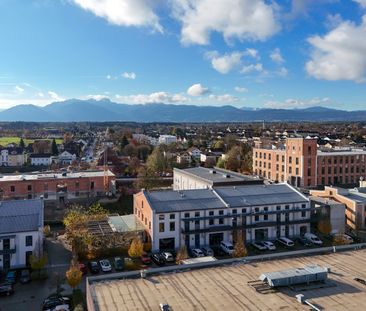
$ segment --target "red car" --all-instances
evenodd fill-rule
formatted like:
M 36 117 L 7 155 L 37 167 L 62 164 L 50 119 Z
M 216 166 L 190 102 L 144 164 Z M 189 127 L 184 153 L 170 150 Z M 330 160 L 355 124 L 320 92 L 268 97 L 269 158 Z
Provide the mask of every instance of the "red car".
M 81 274 L 86 275 L 87 273 L 87 269 L 85 264 L 81 263 L 79 263 L 79 270 L 83 273 Z
M 147 253 L 143 253 L 140 258 L 141 258 L 142 263 L 145 264 L 149 264 L 151 263 L 151 259 L 149 255 Z

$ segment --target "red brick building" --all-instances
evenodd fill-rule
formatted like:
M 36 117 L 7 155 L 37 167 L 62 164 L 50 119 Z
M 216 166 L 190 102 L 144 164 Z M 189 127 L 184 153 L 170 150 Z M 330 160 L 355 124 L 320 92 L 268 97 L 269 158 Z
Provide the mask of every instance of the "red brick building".
M 45 200 L 56 200 L 63 201 L 67 199 L 91 197 L 101 195 L 105 195 L 106 191 L 104 181 L 106 182 L 108 192 L 114 192 L 115 176 L 110 170 L 105 175 L 104 171 L 82 171 L 80 172 L 48 172 L 36 173 L 14 174 L 4 175 L 0 176 L 0 200 L 19 199 L 27 199 L 38 198 L 42 195 Z
M 273 181 L 284 182 L 286 181 L 295 186 L 306 187 L 312 187 L 328 185 L 350 184 L 354 184 L 358 183 L 361 177 L 366 179 L 366 150 L 345 148 L 317 150 L 317 139 L 310 139 L 299 137 L 287 139 L 284 148 L 277 149 L 273 148 L 264 148 L 260 146 L 253 149 L 253 173 Z

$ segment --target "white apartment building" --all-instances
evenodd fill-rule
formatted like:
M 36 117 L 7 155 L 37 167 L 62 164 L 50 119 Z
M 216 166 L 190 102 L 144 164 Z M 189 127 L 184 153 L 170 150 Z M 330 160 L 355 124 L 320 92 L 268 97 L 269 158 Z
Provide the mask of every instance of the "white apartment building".
M 172 135 L 160 135 L 158 140 L 159 144 L 162 144 L 169 145 L 169 144 L 177 142 L 177 137 Z
M 0 270 L 5 271 L 9 269 L 23 267 L 29 265 L 29 257 L 36 252 L 41 251 L 42 253 L 43 241 L 43 222 L 44 204 L 42 199 L 34 199 L 32 200 L 25 200 L 3 201 L 0 202 Z
M 48 166 L 52 164 L 52 155 L 50 154 L 32 154 L 30 157 L 31 161 L 31 165 L 40 166 Z
M 244 241 L 249 242 L 257 240 L 274 240 L 279 236 L 296 237 L 310 231 L 310 204 L 309 199 L 288 184 L 276 184 L 268 185 L 252 184 L 254 185 L 224 186 L 209 189 L 155 191 L 151 192 L 143 191 L 134 195 L 134 214 L 141 222 L 150 236 L 152 244 L 152 250 L 177 249 L 184 245 L 188 247 L 201 247 L 205 245 L 215 247 L 222 241 L 228 241 L 235 242 L 238 232 L 242 233 Z

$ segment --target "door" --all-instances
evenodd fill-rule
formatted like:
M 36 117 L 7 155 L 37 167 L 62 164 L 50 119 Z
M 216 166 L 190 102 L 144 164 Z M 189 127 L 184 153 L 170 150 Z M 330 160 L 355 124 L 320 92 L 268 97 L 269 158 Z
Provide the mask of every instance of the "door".
M 30 258 L 32 255 L 32 251 L 28 251 L 25 253 L 26 261 L 25 259 L 26 265 L 28 268 L 30 265 Z
M 268 236 L 268 229 L 256 229 L 255 232 L 255 240 L 258 241 L 267 240 Z
M 10 269 L 10 254 L 4 254 L 3 257 L 3 270 L 6 271 Z
M 199 234 L 195 234 L 195 247 L 198 248 L 200 247 L 200 241 Z
M 223 242 L 223 233 L 217 233 L 213 234 L 210 234 L 209 237 L 209 243 L 210 247 L 218 247 L 220 244 L 222 240 Z

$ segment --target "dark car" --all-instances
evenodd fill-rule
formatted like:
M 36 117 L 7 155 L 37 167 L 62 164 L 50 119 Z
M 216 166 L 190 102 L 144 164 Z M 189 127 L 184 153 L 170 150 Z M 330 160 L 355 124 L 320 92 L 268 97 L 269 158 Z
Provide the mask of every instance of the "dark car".
M 96 274 L 100 272 L 100 268 L 97 262 L 95 261 L 90 261 L 92 262 L 88 262 L 88 266 L 90 271 L 92 274 Z
M 151 263 L 151 259 L 149 255 L 147 253 L 143 253 L 140 258 L 143 264 L 149 264 Z
M 14 293 L 13 286 L 10 284 L 0 284 L 0 296 L 9 296 Z
M 30 271 L 27 269 L 23 269 L 22 271 L 21 269 L 20 278 L 20 283 L 25 284 L 30 282 L 31 280 L 30 275 Z
M 156 264 L 160 266 L 165 265 L 165 263 L 166 263 L 164 258 L 161 254 L 155 253 L 156 254 L 152 254 L 151 257 L 152 261 Z
M 297 242 L 302 245 L 309 247 L 313 245 L 313 243 L 309 241 L 309 240 L 304 237 L 300 237 L 296 239 Z
M 50 296 L 43 301 L 42 308 L 43 311 L 44 311 L 56 308 L 54 307 L 65 305 L 70 306 L 70 300 L 68 297 L 64 297 L 60 295 L 56 295 L 56 294 Z
M 116 271 L 120 271 L 124 270 L 124 259 L 120 257 L 115 257 L 114 260 L 114 267 Z
M 16 271 L 10 271 L 8 272 L 7 273 L 5 279 L 5 283 L 13 284 L 16 283 Z

